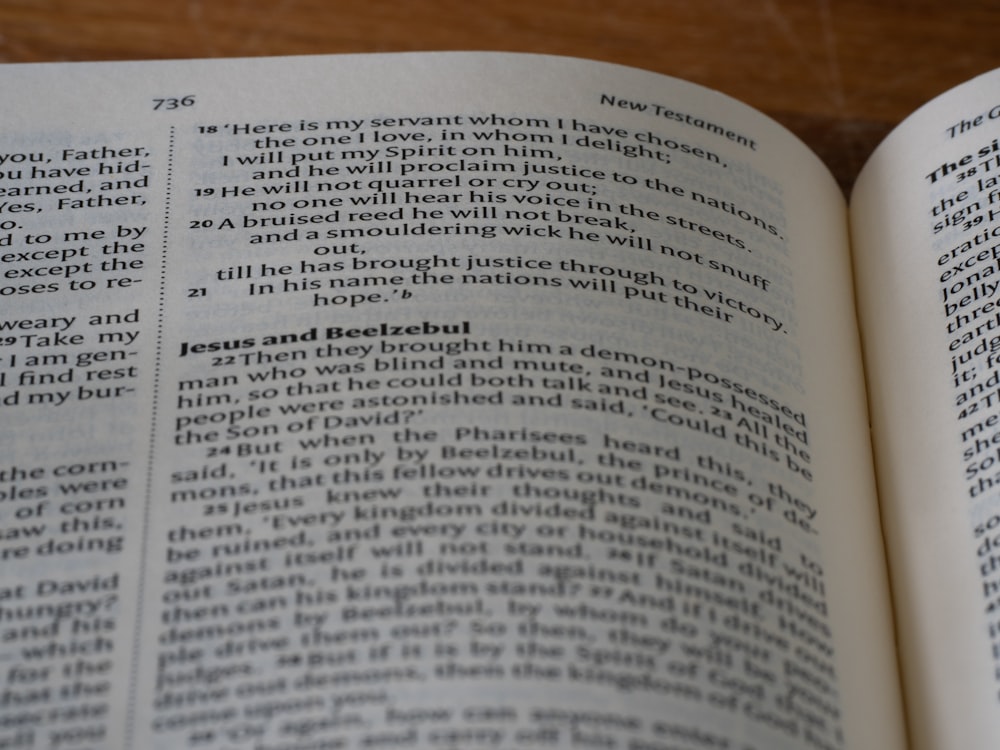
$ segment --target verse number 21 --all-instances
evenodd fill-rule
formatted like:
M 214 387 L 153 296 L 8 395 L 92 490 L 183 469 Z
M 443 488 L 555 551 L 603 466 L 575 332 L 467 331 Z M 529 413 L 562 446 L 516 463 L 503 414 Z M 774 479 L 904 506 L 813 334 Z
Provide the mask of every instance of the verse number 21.
M 155 98 L 152 100 L 154 104 L 153 110 L 171 110 L 178 109 L 182 107 L 192 107 L 195 103 L 195 95 L 187 95 L 182 97 L 175 97 Z

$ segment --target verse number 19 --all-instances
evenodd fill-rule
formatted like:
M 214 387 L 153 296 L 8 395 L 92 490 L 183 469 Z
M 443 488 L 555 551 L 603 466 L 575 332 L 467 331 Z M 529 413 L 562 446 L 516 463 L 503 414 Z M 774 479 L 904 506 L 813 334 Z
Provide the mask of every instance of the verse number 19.
M 188 95 L 181 97 L 176 97 L 154 98 L 153 101 L 154 105 L 153 110 L 172 110 L 181 108 L 194 106 L 195 102 L 195 95 Z

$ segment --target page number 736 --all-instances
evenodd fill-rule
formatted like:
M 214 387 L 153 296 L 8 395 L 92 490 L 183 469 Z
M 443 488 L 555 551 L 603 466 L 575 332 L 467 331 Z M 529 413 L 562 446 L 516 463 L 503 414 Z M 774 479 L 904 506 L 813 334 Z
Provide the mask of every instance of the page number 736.
M 175 97 L 153 98 L 153 110 L 172 110 L 184 107 L 192 107 L 195 103 L 195 95 L 187 95 L 182 97 Z

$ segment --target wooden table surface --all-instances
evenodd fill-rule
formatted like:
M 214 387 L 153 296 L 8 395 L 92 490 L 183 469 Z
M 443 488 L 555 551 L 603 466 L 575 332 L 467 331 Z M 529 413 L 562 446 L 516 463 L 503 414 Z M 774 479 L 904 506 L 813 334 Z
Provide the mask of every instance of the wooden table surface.
M 0 62 L 181 58 L 448 49 L 516 50 L 590 57 L 654 70 L 714 87 L 755 106 L 785 124 L 821 155 L 847 191 L 862 163 L 881 138 L 908 113 L 933 96 L 966 79 L 1000 65 L 1000 1 L 865 0 L 507 0 L 500 2 L 457 0 L 0 0 Z

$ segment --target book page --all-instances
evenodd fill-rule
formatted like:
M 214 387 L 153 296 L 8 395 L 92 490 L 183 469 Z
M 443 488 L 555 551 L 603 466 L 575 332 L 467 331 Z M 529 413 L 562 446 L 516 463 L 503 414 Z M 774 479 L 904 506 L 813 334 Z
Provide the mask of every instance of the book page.
M 432 54 L 25 67 L 6 69 L 5 144 L 0 155 L 0 560 L 1 738 L 6 747 L 222 748 L 726 748 L 756 750 L 902 746 L 903 727 L 851 289 L 844 202 L 828 172 L 793 136 L 751 109 L 700 87 L 610 65 L 535 56 Z
M 1000 95 L 1000 72 L 981 77 L 933 101 L 901 125 L 879 148 L 860 177 L 852 200 L 852 225 L 881 497 L 886 521 L 908 707 L 918 748 L 992 747 L 1000 727 L 1000 608 L 996 525 L 1000 524 L 998 360 L 1000 322 L 996 295 L 1000 253 Z

